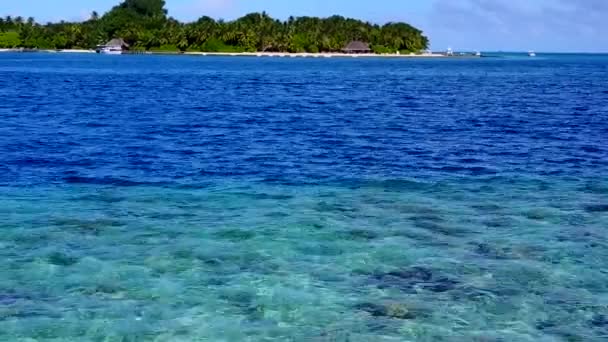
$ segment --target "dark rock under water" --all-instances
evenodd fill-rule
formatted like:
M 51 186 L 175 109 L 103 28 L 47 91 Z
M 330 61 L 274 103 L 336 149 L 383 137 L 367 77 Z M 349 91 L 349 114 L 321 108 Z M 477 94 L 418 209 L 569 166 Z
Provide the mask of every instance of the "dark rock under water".
M 384 273 L 376 273 L 371 276 L 371 282 L 381 289 L 386 289 L 391 288 L 410 293 L 415 293 L 420 290 L 424 290 L 439 293 L 446 292 L 454 289 L 458 286 L 459 281 L 443 275 L 441 273 L 424 267 L 417 266 L 415 267 L 392 271 Z

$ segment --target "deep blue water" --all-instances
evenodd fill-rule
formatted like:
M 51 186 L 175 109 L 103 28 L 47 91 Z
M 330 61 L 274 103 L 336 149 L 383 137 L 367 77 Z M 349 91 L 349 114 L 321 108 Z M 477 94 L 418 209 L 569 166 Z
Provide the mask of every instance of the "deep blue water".
M 188 341 L 199 340 L 433 341 L 437 340 L 532 341 L 598 341 L 608 337 L 608 143 L 608 55 L 540 55 L 536 58 L 428 59 L 328 59 L 0 54 L 0 300 L 0 341 L 27 338 L 46 340 Z

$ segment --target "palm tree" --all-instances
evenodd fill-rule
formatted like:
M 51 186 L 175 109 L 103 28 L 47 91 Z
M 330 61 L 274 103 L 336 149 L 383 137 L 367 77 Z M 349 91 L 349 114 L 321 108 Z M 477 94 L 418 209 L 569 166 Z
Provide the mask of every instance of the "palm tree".
M 219 25 L 214 19 L 207 16 L 204 16 L 197 21 L 195 25 L 196 38 L 197 44 L 202 44 L 210 38 L 217 35 L 218 27 Z
M 423 35 L 421 31 L 406 23 L 391 23 L 381 26 L 359 20 L 337 16 L 327 18 L 309 17 L 290 17 L 284 21 L 273 19 L 265 12 L 251 13 L 233 21 L 216 20 L 205 16 L 192 23 L 184 24 L 165 15 L 163 0 L 123 0 L 122 4 L 115 7 L 102 17 L 96 12 L 92 12 L 89 20 L 83 23 L 59 22 L 42 25 L 36 24 L 34 18 L 12 17 L 8 16 L 0 20 L 0 30 L 18 30 L 24 44 L 46 46 L 93 46 L 110 38 L 121 37 L 134 46 L 149 48 L 165 45 L 172 45 L 182 50 L 203 48 L 215 50 L 260 51 L 324 52 L 341 50 L 349 41 L 358 40 L 367 42 L 378 48 L 378 51 L 402 50 L 415 51 L 428 47 L 428 38 Z

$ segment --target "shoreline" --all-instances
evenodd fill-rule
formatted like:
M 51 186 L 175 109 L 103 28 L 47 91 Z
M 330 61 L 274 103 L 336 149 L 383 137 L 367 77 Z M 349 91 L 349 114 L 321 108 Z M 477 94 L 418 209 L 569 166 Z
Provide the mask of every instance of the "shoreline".
M 451 57 L 441 54 L 432 53 L 418 54 L 358 54 L 336 53 L 292 53 L 270 52 L 249 52 L 235 53 L 213 52 L 185 52 L 181 53 L 168 53 L 171 54 L 178 54 L 198 56 L 237 56 L 260 57 L 268 57 L 309 58 L 329 58 L 338 57 L 361 58 L 376 58 L 380 57 L 385 58 L 434 58 Z M 165 53 L 153 52 L 150 54 L 163 54 Z
M 454 55 L 450 56 L 445 54 L 437 53 L 409 54 L 375 54 L 371 53 L 361 54 L 335 53 L 308 53 L 254 52 L 188 52 L 166 51 L 126 51 L 123 55 L 175 55 L 198 56 L 230 56 L 253 57 L 271 57 L 304 58 L 479 58 L 479 56 L 471 55 Z M 18 49 L 0 49 L 0 53 L 4 52 L 27 53 L 80 53 L 95 54 L 95 50 L 76 49 L 54 50 L 49 49 L 29 50 L 20 48 Z

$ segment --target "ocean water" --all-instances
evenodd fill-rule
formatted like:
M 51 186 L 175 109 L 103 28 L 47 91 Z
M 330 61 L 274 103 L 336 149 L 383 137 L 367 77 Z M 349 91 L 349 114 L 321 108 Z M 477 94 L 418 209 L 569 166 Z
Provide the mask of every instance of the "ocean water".
M 582 55 L 439 60 L 246 58 L 0 54 L 0 341 L 602 341 L 608 339 L 608 219 L 608 56 Z

